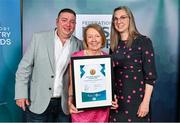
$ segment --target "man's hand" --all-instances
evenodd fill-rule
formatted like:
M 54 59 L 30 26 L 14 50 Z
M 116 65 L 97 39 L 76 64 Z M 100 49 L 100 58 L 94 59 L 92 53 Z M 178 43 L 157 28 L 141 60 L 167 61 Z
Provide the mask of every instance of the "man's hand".
M 17 98 L 16 103 L 20 108 L 22 108 L 24 112 L 26 108 L 26 104 L 28 107 L 30 104 L 28 100 L 29 99 L 22 98 L 24 99 L 18 99 Z

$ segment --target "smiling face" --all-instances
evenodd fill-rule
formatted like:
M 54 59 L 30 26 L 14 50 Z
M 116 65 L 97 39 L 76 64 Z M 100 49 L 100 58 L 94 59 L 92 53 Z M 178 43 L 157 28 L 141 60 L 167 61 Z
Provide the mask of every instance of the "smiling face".
M 117 10 L 114 14 L 114 21 L 113 19 L 114 23 L 114 26 L 116 30 L 120 33 L 128 33 L 129 23 L 129 17 L 127 13 L 123 10 Z
M 66 39 L 70 38 L 70 37 L 74 31 L 75 29 L 76 19 L 75 15 L 74 15 L 71 13 L 66 12 L 62 12 L 58 18 L 57 18 L 56 22 L 58 37 L 59 35 L 60 39 Z
M 87 49 L 93 51 L 97 51 L 101 49 L 102 45 L 102 38 L 99 32 L 93 28 L 89 28 L 86 32 L 86 37 L 87 45 Z

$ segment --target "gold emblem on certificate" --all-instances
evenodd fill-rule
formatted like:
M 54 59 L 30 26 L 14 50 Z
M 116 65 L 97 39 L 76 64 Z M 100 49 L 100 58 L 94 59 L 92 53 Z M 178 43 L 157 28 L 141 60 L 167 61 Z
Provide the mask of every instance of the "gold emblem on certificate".
M 90 72 L 91 75 L 95 75 L 96 71 L 95 69 L 91 69 Z

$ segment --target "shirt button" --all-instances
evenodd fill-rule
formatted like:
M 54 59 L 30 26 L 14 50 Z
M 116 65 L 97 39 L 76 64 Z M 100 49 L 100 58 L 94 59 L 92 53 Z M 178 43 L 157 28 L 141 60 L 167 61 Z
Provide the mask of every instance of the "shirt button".
M 48 89 L 51 90 L 51 88 Z
M 54 78 L 53 74 L 51 77 L 52 78 Z

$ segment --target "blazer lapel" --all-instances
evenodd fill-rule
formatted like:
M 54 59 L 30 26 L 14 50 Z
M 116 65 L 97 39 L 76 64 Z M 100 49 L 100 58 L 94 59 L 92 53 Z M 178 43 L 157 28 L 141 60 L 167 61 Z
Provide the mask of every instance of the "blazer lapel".
M 48 55 L 50 62 L 51 67 L 54 73 L 55 73 L 55 62 L 54 55 L 55 57 L 54 52 L 54 32 L 53 32 L 49 33 L 49 35 L 47 37 L 47 43 L 48 41 L 47 45 L 47 49 Z
M 75 45 L 77 45 L 75 40 L 74 36 L 72 36 L 70 44 L 70 53 L 74 52 L 77 46 Z

